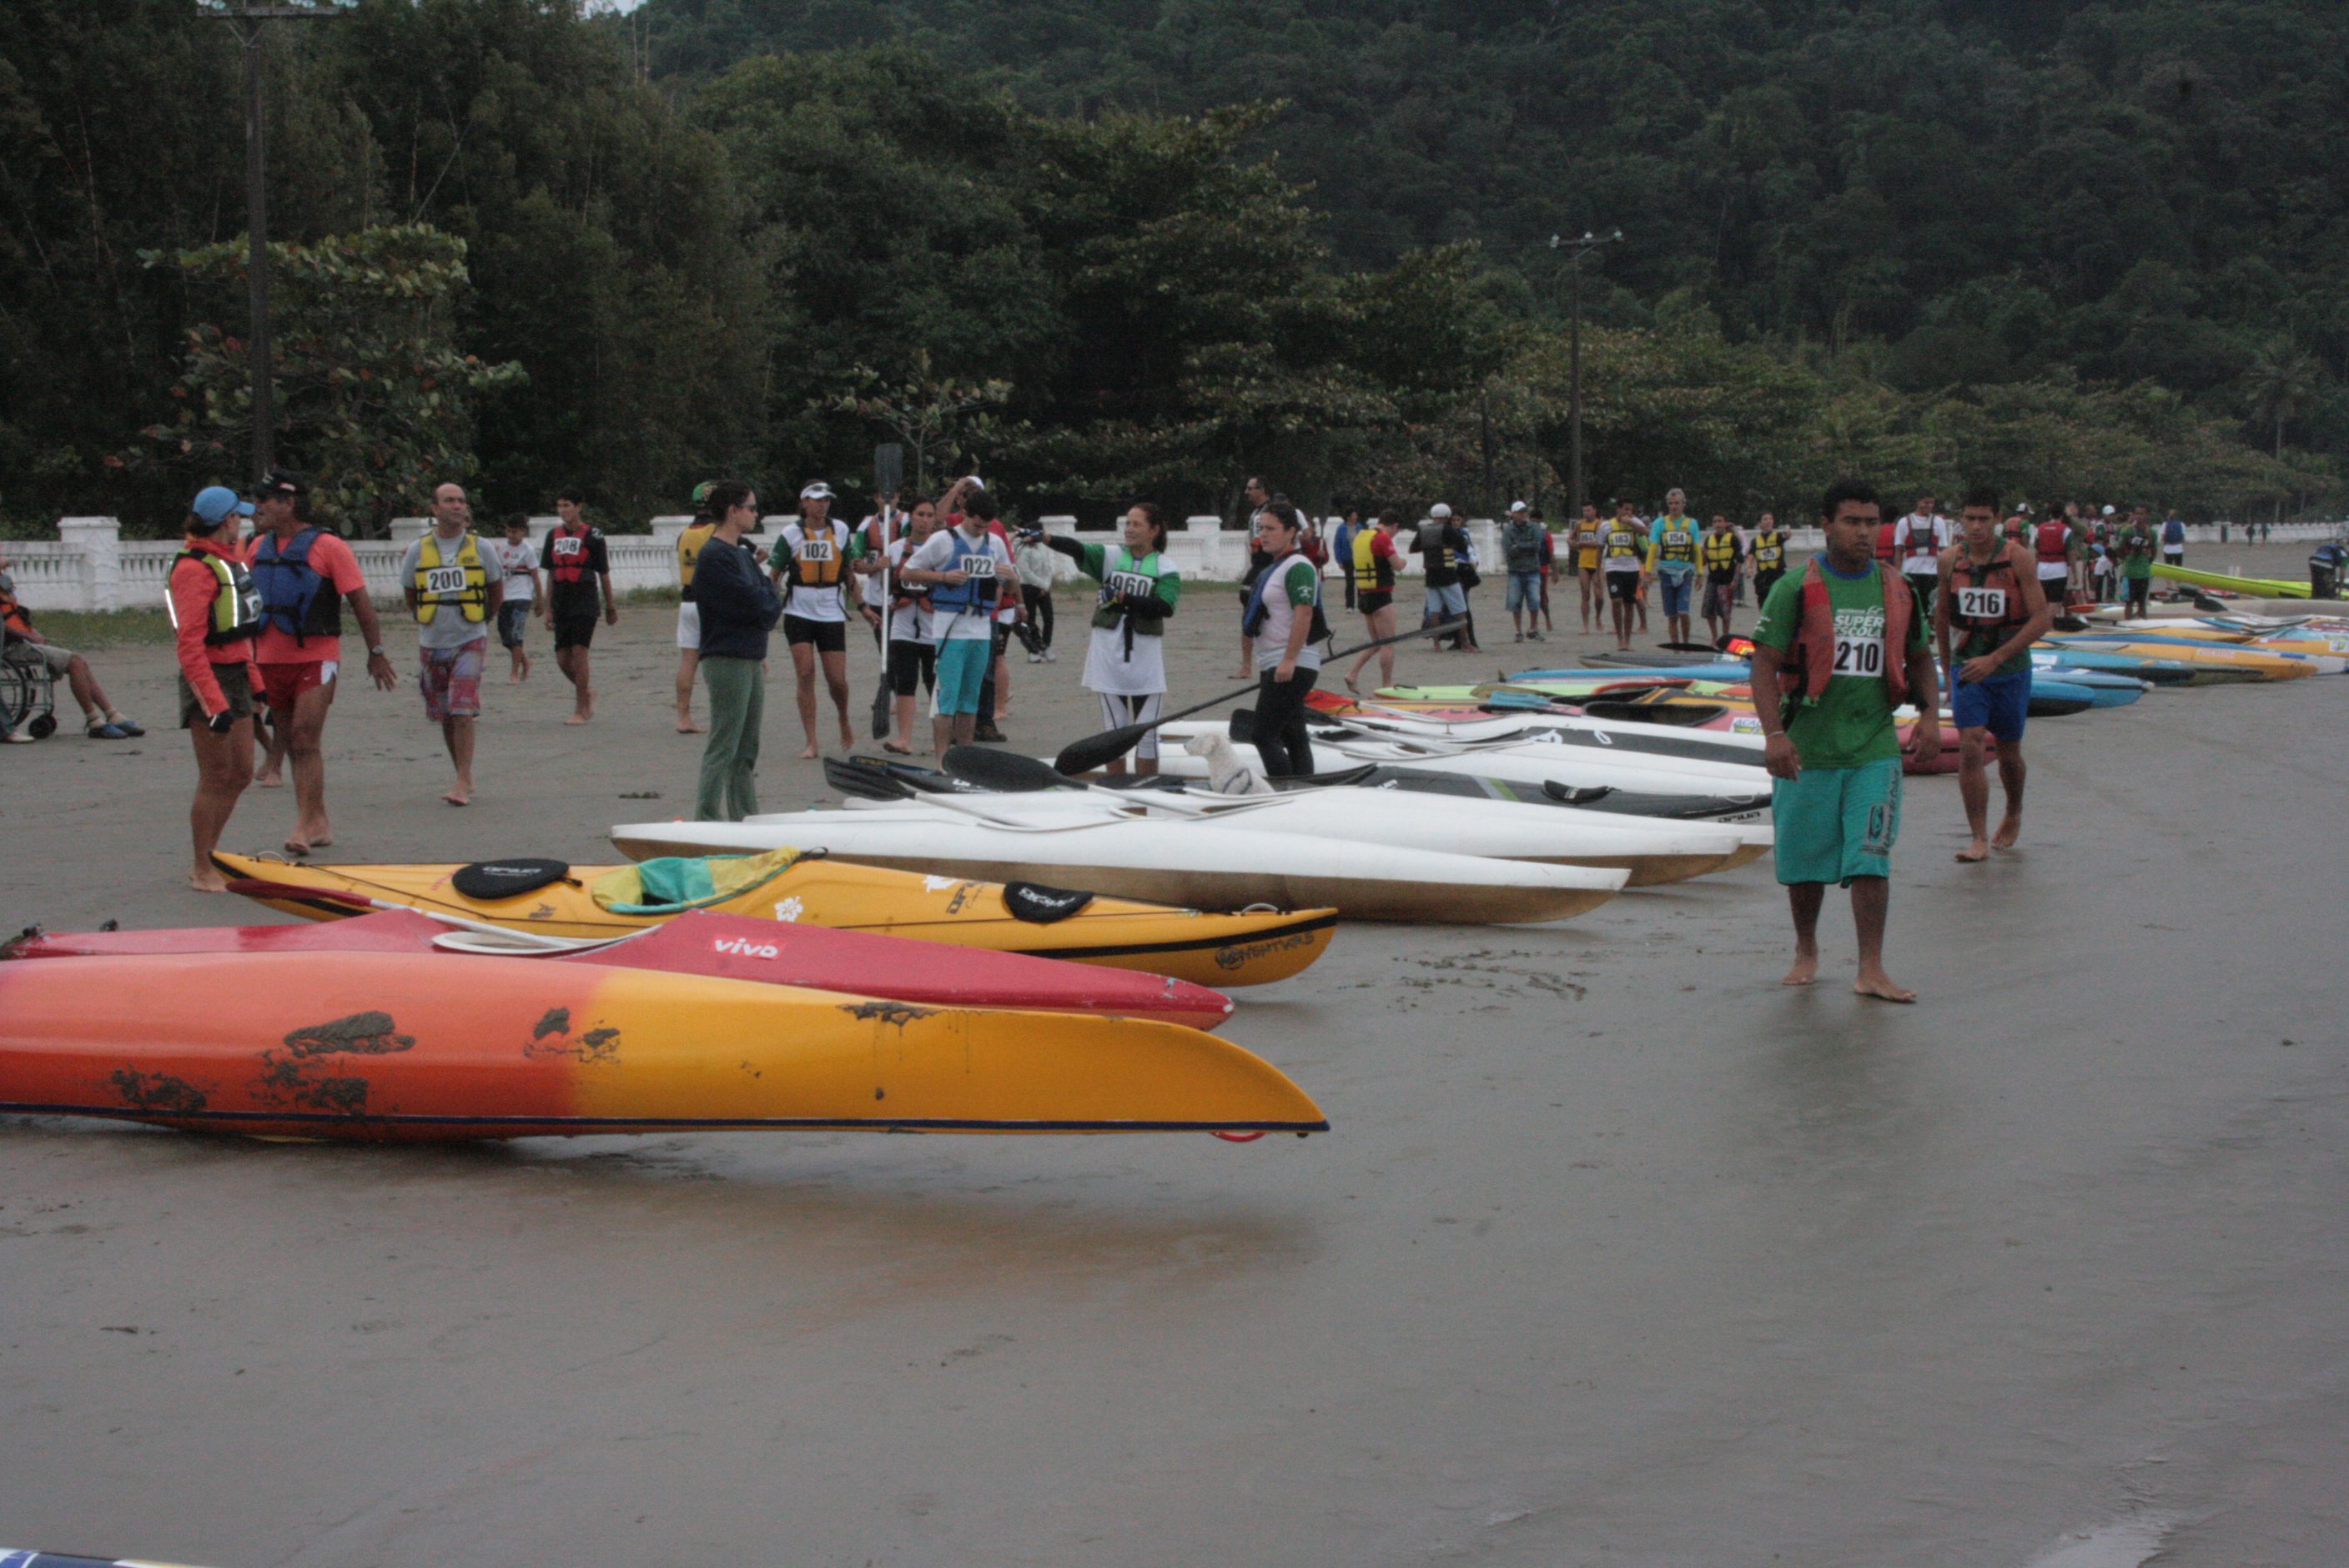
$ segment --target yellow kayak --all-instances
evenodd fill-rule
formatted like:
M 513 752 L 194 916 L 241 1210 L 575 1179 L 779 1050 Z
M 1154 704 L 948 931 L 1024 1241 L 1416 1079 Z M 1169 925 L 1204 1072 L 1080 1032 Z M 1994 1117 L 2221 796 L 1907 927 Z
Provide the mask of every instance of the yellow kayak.
M 691 909 L 1102 965 L 1226 987 L 1277 982 L 1303 971 L 1326 951 L 1338 916 L 1330 909 L 1210 913 L 1168 905 L 880 869 L 786 850 L 761 855 L 588 868 L 543 862 L 555 875 L 521 891 L 460 892 L 459 876 L 483 869 L 448 864 L 303 864 L 223 853 L 212 857 L 236 891 L 274 910 L 311 919 L 336 919 L 388 904 L 564 938 L 612 938 L 657 925 Z
M 440 1140 L 740 1129 L 1040 1133 L 1325 1131 L 1328 1122 L 1313 1101 L 1272 1065 L 1232 1044 L 1178 1024 L 1065 1014 L 926 1007 L 757 981 L 473 956 L 453 980 L 446 959 L 404 954 L 295 952 L 80 958 L 0 965 L 0 1113 L 104 1117 L 267 1136 L 356 1140 Z
M 2183 641 L 2132 643 L 2099 639 L 2090 641 L 2054 640 L 2047 645 L 2060 651 L 2075 645 L 2085 652 L 2172 662 L 2198 667 L 2235 672 L 2249 679 L 2282 680 L 2303 677 L 2318 673 L 2316 666 L 2302 660 L 2261 652 L 2256 647 L 2230 644 L 2198 645 Z

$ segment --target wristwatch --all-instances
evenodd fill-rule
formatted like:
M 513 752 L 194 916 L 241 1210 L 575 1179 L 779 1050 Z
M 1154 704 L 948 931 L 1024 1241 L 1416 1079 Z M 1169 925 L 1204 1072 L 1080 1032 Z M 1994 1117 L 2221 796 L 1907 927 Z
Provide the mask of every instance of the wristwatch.
M 386 649 L 380 645 L 370 646 L 368 650 L 369 657 L 386 656 Z

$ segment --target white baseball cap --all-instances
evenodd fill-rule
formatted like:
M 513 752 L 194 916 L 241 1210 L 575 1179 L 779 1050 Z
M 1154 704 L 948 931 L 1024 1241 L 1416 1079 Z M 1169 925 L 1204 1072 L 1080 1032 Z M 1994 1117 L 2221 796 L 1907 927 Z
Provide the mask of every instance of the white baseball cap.
M 1508 511 L 1513 514 L 1528 511 L 1529 508 L 1526 502 L 1520 500 L 1512 503 Z
M 834 493 L 825 481 L 816 480 L 805 485 L 800 493 L 801 500 L 821 499 L 829 500 L 834 498 Z
M 1452 509 L 1445 503 L 1438 502 L 1430 508 L 1429 516 L 1433 519 L 1448 519 L 1453 516 Z

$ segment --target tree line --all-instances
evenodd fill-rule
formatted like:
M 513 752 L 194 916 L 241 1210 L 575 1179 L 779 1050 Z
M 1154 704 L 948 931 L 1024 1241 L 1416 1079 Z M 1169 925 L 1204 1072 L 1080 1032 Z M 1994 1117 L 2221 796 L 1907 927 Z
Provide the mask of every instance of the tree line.
M 615 521 L 678 510 L 693 481 L 719 474 L 867 482 L 876 440 L 900 440 L 931 480 L 977 461 L 1030 511 L 1097 514 L 1136 494 L 1185 511 L 1226 510 L 1254 471 L 1309 504 L 1564 505 L 1568 292 L 1547 234 L 1621 226 L 1627 240 L 1584 263 L 1583 416 L 1590 492 L 1650 499 L 1680 483 L 1707 510 L 1787 510 L 1847 469 L 1896 488 L 1995 483 L 2019 498 L 2127 497 L 2207 514 L 2331 504 L 2349 428 L 2341 143 L 2349 139 L 2349 15 L 2282 1 L 2057 0 L 2035 7 L 1900 0 L 1247 4 L 1228 0 L 910 0 L 779 6 L 749 0 L 651 0 L 633 15 L 585 17 L 570 0 L 365 0 L 349 19 L 272 31 L 267 107 L 285 460 L 316 469 L 355 531 L 416 510 L 424 476 L 467 477 L 491 514 L 543 511 L 555 486 L 582 484 Z M 186 0 L 17 0 L 0 25 L 0 516 L 17 528 L 86 511 L 168 531 L 191 481 L 237 475 L 244 449 L 242 99 L 234 40 Z

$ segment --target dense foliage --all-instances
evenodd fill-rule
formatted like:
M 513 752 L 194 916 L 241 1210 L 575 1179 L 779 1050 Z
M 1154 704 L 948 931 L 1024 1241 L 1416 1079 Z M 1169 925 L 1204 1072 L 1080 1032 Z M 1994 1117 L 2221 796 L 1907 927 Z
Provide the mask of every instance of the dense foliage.
M 930 471 L 977 460 L 1030 510 L 1082 511 L 1140 492 L 1185 510 L 1226 506 L 1253 469 L 1306 500 L 1559 500 L 1566 467 L 1566 289 L 1548 235 L 1621 227 L 1627 238 L 1585 264 L 1584 408 L 1589 488 L 1650 498 L 1678 481 L 1705 508 L 1786 507 L 1841 469 L 1945 490 L 1982 480 L 2037 500 L 2085 492 L 2209 510 L 2331 505 L 2348 442 L 2349 8 L 2305 0 L 650 0 L 632 15 L 583 19 L 574 0 L 365 0 L 355 20 L 276 26 L 270 50 L 273 232 L 298 244 L 419 223 L 464 242 L 471 286 L 453 297 L 450 349 L 520 373 L 481 387 L 468 429 L 490 511 L 543 510 L 554 484 L 585 482 L 616 519 L 672 510 L 692 480 L 731 469 L 782 489 L 814 474 L 861 483 L 874 446 L 919 425 Z M 91 510 L 167 519 L 196 464 L 106 467 L 140 428 L 175 419 L 191 330 L 240 323 L 216 282 L 138 259 L 232 242 L 243 230 L 241 111 L 234 42 L 185 0 L 14 0 L 0 28 L 0 512 L 22 518 Z M 413 500 L 358 483 L 354 511 L 414 511 Z

